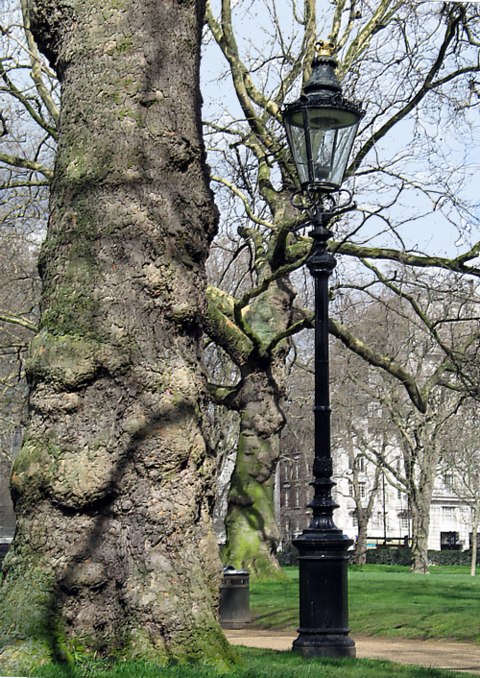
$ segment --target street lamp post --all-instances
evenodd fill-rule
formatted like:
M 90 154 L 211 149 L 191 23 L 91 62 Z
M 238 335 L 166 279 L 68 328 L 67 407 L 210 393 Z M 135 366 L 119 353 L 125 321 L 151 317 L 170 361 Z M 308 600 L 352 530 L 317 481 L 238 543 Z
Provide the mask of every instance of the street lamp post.
M 300 596 L 300 624 L 298 636 L 292 648 L 306 656 L 355 657 L 355 643 L 348 635 L 347 551 L 353 542 L 334 524 L 333 513 L 338 506 L 332 498 L 332 467 L 330 433 L 328 314 L 328 280 L 336 264 L 335 258 L 328 250 L 328 241 L 332 234 L 329 228 L 332 219 L 351 207 L 350 194 L 347 204 L 340 204 L 341 186 L 353 143 L 363 112 L 356 104 L 345 99 L 335 72 L 336 62 L 332 56 L 333 44 L 318 42 L 316 56 L 312 64 L 312 74 L 300 99 L 286 106 L 282 114 L 288 140 L 302 188 L 292 199 L 293 205 L 307 212 L 313 243 L 307 264 L 315 284 L 315 387 L 314 420 L 315 425 L 313 479 L 314 497 L 309 506 L 312 510 L 311 523 L 294 542 L 299 552 Z

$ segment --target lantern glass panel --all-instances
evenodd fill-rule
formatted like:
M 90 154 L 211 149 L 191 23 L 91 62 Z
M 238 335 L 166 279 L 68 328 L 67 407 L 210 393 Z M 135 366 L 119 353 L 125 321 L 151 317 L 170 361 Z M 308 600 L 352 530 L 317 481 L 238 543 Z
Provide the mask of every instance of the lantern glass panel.
M 309 183 L 308 166 L 308 159 L 306 139 L 304 125 L 304 117 L 303 115 L 304 109 L 284 117 L 284 122 L 290 147 L 297 170 L 301 185 Z
M 299 176 L 302 185 L 322 186 L 333 189 L 341 185 L 350 153 L 359 123 L 359 117 L 356 113 L 346 110 L 322 107 L 310 107 L 306 106 L 286 117 L 285 124 L 292 152 Z
M 309 179 L 311 184 L 326 184 L 336 188 L 341 185 L 350 153 L 359 123 L 358 115 L 349 111 L 326 108 L 308 108 L 307 113 L 311 152 L 311 165 Z

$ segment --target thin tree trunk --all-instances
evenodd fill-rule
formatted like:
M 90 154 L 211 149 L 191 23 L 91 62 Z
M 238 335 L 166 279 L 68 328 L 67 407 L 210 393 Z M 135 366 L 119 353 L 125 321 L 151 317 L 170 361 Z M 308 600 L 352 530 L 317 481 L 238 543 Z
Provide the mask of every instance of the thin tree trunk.
M 430 510 L 433 487 L 433 478 L 431 482 L 420 483 L 416 492 L 414 492 L 410 498 L 412 517 L 412 564 L 411 569 L 414 574 L 429 574 L 428 553 L 428 544 L 430 520 Z
M 41 46 L 57 69 L 62 83 L 62 111 L 48 234 L 40 259 L 43 284 L 40 331 L 34 341 L 27 370 L 30 387 L 30 417 L 24 445 L 15 465 L 12 481 L 18 519 L 16 537 L 6 562 L 0 605 L 1 673 L 28 675 L 40 662 L 87 655 L 146 658 L 162 662 L 171 658 L 222 661 L 230 654 L 216 618 L 220 568 L 210 517 L 213 465 L 203 438 L 201 410 L 206 394 L 200 363 L 201 316 L 205 286 L 204 263 L 216 220 L 205 169 L 199 117 L 198 64 L 203 2 L 171 0 L 115 3 L 98 0 L 32 2 L 32 23 Z
M 365 519 L 361 519 L 357 514 L 358 526 L 358 531 L 357 540 L 355 544 L 355 550 L 354 554 L 355 564 L 362 565 L 366 563 L 367 545 L 367 539 L 368 521 Z
M 470 572 L 471 576 L 475 576 L 476 574 L 477 553 L 478 543 L 478 532 L 480 521 L 480 511 L 478 506 L 475 506 L 473 513 L 472 528 L 471 557 L 471 561 Z

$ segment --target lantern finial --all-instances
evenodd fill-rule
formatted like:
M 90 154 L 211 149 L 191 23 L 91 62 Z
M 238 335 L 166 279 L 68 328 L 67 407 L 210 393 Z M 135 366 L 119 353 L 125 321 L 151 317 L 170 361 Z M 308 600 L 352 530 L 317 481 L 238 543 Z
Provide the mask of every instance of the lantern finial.
M 336 46 L 333 41 L 319 40 L 315 43 L 316 56 L 325 57 L 331 57 L 335 54 Z

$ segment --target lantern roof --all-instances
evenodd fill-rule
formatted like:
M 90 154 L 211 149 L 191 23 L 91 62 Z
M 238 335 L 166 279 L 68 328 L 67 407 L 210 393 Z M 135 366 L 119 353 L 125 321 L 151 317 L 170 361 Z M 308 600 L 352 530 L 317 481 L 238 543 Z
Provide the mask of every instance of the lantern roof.
M 304 87 L 303 92 L 299 99 L 285 106 L 284 115 L 306 106 L 322 106 L 350 111 L 359 114 L 360 118 L 365 114 L 360 105 L 345 98 L 342 93 L 342 88 L 336 73 L 338 63 L 333 54 L 335 47 L 332 42 L 318 41 L 316 45 L 316 54 L 312 62 L 312 74 Z
M 314 189 L 321 192 L 337 191 L 341 186 L 351 150 L 360 120 L 364 113 L 359 105 L 345 98 L 336 72 L 337 62 L 333 56 L 334 44 L 319 41 L 316 46 L 317 53 L 312 62 L 312 73 L 299 99 L 285 106 L 283 116 L 287 136 L 303 191 Z

